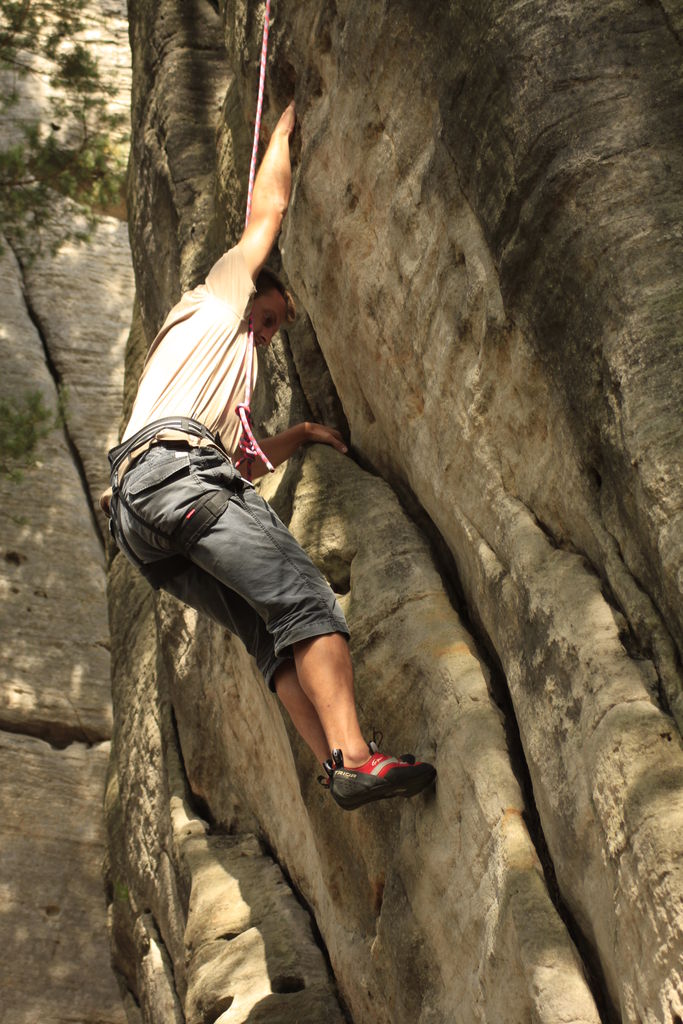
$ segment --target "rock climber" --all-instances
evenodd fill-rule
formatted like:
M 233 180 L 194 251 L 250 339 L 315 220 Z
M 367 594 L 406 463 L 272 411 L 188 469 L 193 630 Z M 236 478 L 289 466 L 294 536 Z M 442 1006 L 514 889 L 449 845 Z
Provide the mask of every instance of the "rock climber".
M 339 805 L 348 809 L 386 797 L 415 795 L 435 780 L 435 768 L 406 754 L 399 758 L 381 753 L 374 742 L 366 743 L 357 718 L 347 624 L 333 591 L 298 543 L 249 481 L 265 471 L 260 463 L 243 476 L 230 458 L 238 451 L 240 424 L 234 410 L 245 392 L 248 326 L 251 315 L 255 344 L 267 347 L 282 324 L 294 320 L 294 301 L 280 280 L 263 266 L 278 236 L 289 202 L 291 185 L 290 137 L 296 123 L 294 102 L 284 110 L 271 137 L 254 185 L 251 217 L 238 243 L 215 263 L 203 284 L 186 293 L 168 315 L 149 351 L 123 442 L 109 453 L 113 485 L 102 500 L 116 544 L 152 583 L 213 618 L 242 639 L 271 689 L 276 692 L 298 731 L 326 771 L 322 779 Z M 347 448 L 339 431 L 318 423 L 302 423 L 259 443 L 274 467 L 281 464 L 304 444 L 322 442 L 345 454 Z M 252 387 L 257 374 L 253 359 Z

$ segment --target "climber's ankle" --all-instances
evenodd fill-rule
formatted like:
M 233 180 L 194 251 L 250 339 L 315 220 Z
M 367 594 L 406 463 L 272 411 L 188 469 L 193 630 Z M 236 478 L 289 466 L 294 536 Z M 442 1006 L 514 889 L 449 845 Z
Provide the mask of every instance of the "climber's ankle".
M 348 768 L 356 768 L 366 763 L 371 755 L 365 742 L 360 748 L 351 747 L 348 752 L 343 749 L 344 763 Z

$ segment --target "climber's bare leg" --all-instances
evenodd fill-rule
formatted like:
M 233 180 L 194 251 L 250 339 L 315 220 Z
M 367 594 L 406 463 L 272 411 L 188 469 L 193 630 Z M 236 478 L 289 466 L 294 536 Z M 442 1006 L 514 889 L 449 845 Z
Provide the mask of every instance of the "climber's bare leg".
M 302 641 L 293 645 L 297 678 L 303 692 L 315 710 L 327 743 L 326 758 L 335 747 L 343 751 L 345 764 L 351 768 L 367 761 L 369 753 L 367 744 L 362 735 L 358 721 L 355 703 L 352 665 L 347 641 L 340 633 L 333 633 Z
M 329 758 L 331 752 L 316 710 L 300 686 L 294 662 L 289 660 L 278 668 L 275 675 L 275 689 L 299 734 L 313 752 L 320 763 Z

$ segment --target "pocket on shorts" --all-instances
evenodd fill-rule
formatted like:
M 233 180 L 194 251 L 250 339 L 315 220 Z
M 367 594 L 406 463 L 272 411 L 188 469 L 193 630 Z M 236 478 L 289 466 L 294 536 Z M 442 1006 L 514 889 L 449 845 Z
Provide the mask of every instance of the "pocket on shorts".
M 152 451 L 149 457 L 138 466 L 131 469 L 124 479 L 122 487 L 128 497 L 134 498 L 147 491 L 155 489 L 176 477 L 187 473 L 190 462 L 190 456 L 188 452 L 164 451 L 162 456 L 160 450 Z

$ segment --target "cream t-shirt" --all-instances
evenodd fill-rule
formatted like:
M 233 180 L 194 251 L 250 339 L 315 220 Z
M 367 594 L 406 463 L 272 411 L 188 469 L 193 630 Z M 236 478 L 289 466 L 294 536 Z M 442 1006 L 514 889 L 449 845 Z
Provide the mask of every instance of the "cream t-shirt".
M 182 416 L 196 419 L 218 436 L 224 448 L 230 453 L 236 450 L 242 427 L 234 408 L 244 400 L 247 368 L 247 348 L 249 315 L 255 288 L 240 250 L 234 247 L 223 255 L 213 266 L 203 284 L 184 294 L 168 315 L 148 353 L 130 419 L 122 439 L 126 440 L 150 422 L 168 416 Z M 252 370 L 252 391 L 257 378 L 257 361 L 254 354 Z

